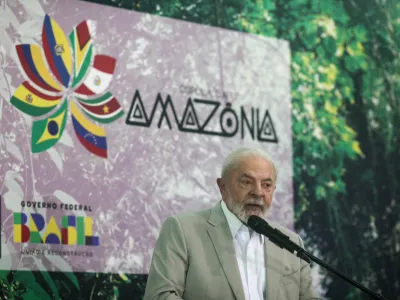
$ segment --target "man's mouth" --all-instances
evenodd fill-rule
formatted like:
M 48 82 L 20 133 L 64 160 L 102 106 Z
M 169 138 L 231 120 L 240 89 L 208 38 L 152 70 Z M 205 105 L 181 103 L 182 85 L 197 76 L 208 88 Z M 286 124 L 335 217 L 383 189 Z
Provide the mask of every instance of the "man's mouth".
M 249 209 L 260 209 L 260 211 L 263 207 L 261 205 L 255 204 L 246 204 L 245 207 Z

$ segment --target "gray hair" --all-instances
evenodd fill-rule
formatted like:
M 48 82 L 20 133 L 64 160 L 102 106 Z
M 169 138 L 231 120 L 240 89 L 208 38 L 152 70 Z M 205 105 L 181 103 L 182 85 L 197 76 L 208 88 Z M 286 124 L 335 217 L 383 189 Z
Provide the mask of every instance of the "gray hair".
M 262 150 L 257 148 L 242 147 L 233 151 L 226 157 L 224 162 L 223 165 L 221 173 L 221 178 L 226 178 L 229 172 L 237 168 L 240 162 L 243 158 L 251 156 L 255 157 L 259 157 L 264 159 L 272 164 L 275 172 L 275 181 L 277 178 L 278 172 L 276 167 L 274 163 L 267 153 L 266 152 Z

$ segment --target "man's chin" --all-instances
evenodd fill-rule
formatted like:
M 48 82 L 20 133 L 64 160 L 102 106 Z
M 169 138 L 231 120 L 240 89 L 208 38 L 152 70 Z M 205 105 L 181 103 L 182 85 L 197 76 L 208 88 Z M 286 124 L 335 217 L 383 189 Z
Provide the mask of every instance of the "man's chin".
M 243 222 L 247 224 L 248 222 L 249 217 L 252 215 L 256 215 L 264 219 L 266 218 L 266 213 L 265 215 L 263 214 L 236 214 L 236 217 Z
M 266 218 L 268 214 L 268 210 L 256 209 L 247 209 L 245 214 L 244 215 L 244 216 L 246 224 L 250 216 L 255 215 L 259 217 L 264 219 Z
M 239 207 L 232 205 L 232 209 L 230 209 L 241 221 L 247 223 L 249 218 L 251 215 L 255 215 L 260 217 L 264 219 L 266 218 L 269 211 L 269 208 L 266 209 L 266 208 L 260 205 L 254 205 L 246 204 L 245 206 Z

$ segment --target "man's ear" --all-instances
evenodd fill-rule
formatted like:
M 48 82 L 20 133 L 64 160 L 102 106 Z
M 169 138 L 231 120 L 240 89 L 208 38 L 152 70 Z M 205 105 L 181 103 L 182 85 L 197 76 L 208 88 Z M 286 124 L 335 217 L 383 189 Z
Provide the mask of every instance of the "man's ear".
M 217 178 L 217 181 L 216 181 L 219 188 L 219 190 L 221 194 L 222 197 L 224 195 L 226 190 L 226 186 L 224 180 L 221 178 Z

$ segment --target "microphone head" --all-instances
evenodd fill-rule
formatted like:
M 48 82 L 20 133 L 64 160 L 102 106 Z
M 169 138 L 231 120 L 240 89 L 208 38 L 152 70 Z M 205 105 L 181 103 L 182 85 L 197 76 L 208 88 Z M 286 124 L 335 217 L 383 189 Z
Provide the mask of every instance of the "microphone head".
M 261 225 L 266 223 L 265 220 L 260 217 L 255 215 L 251 215 L 248 219 L 248 223 L 247 221 L 248 226 L 257 232 L 259 232 L 260 228 Z

